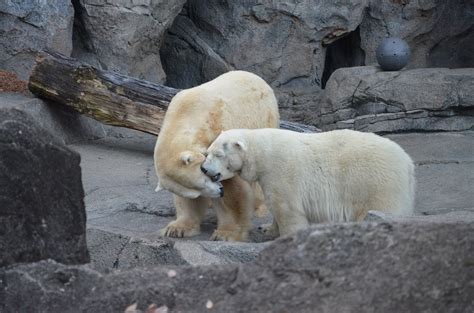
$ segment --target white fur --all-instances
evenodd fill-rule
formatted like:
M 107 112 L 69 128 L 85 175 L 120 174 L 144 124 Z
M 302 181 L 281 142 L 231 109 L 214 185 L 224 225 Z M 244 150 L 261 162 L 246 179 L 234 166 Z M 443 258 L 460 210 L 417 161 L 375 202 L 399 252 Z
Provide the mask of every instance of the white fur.
M 222 196 L 222 185 L 213 181 L 201 171 L 200 167 L 205 158 L 204 153 L 212 141 L 224 130 L 236 128 L 263 128 L 279 127 L 279 116 L 277 102 L 272 89 L 263 79 L 254 74 L 243 71 L 232 71 L 221 75 L 213 80 L 193 88 L 180 91 L 172 100 L 168 108 L 156 143 L 154 156 L 155 168 L 159 181 L 159 187 L 174 193 L 177 218 L 163 229 L 164 236 L 183 237 L 197 235 L 200 231 L 200 225 L 206 211 L 211 203 L 216 210 L 218 218 L 218 228 L 211 238 L 222 240 L 245 240 L 251 223 L 250 219 L 256 207 L 263 207 L 259 190 L 255 184 L 251 186 L 245 181 L 237 177 L 224 183 L 224 198 L 211 199 Z
M 404 215 L 413 213 L 415 186 L 414 165 L 411 159 L 399 145 L 392 141 L 374 134 L 347 130 L 341 130 L 312 134 L 305 134 L 275 129 L 262 129 L 256 130 L 238 129 L 224 132 L 209 146 L 207 158 L 203 165 L 211 176 L 220 173 L 224 179 L 228 179 L 238 172 L 242 178 L 250 182 L 258 181 L 263 190 L 266 203 L 273 215 L 280 234 L 287 234 L 304 227 L 311 223 L 356 221 L 364 218 L 369 210 L 376 210 Z M 216 158 L 216 153 L 224 155 Z

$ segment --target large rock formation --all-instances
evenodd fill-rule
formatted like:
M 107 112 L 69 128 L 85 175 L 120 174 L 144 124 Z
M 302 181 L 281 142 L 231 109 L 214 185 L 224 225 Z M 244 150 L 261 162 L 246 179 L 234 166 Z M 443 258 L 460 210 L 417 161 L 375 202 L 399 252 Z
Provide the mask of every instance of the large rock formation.
M 324 67 L 325 44 L 329 44 L 337 38 L 356 29 L 362 20 L 367 1 L 336 1 L 328 5 L 323 1 L 288 1 L 284 2 L 238 1 L 207 1 L 189 0 L 185 9 L 176 19 L 169 32 L 162 50 L 162 57 L 168 77 L 167 83 L 171 86 L 186 88 L 205 82 L 230 69 L 248 70 L 261 76 L 280 93 L 280 107 L 284 118 L 291 117 L 296 120 L 305 114 L 305 104 L 315 102 L 320 88 Z
M 367 0 L 353 4 L 347 1 L 337 1 L 326 6 L 321 0 L 315 3 L 294 1 L 261 3 L 261 1 L 205 1 L 191 0 L 171 28 L 163 51 L 165 66 L 169 74 L 168 83 L 182 87 L 190 87 L 208 80 L 228 69 L 242 69 L 257 73 L 262 76 L 274 86 L 280 88 L 311 86 L 319 86 L 324 67 L 324 50 L 322 45 L 330 43 L 340 36 L 354 30 L 361 23 Z
M 86 61 L 100 68 L 118 71 L 125 74 L 155 82 L 164 82 L 165 76 L 161 64 L 159 52 L 165 30 L 170 26 L 176 16 L 181 10 L 186 0 L 175 0 L 171 1 L 159 0 L 135 1 L 124 0 L 116 1 L 94 0 L 73 0 L 76 13 L 73 56 Z
M 240 69 L 252 71 L 260 75 L 276 89 L 283 117 L 302 122 L 307 115 L 313 115 L 320 97 L 320 88 L 324 87 L 332 72 L 338 68 L 356 66 L 375 63 L 375 49 L 386 36 L 399 36 L 408 41 L 413 53 L 409 67 L 443 66 L 456 68 L 474 66 L 474 58 L 471 52 L 474 48 L 474 20 L 472 16 L 474 5 L 471 1 L 458 0 L 450 2 L 435 0 L 421 1 L 378 1 L 374 0 L 360 1 L 287 1 L 283 2 L 261 1 L 207 1 L 189 0 L 185 8 L 169 30 L 161 52 L 163 62 L 170 86 L 185 88 L 207 81 L 230 69 Z
M 386 36 L 399 36 L 407 41 L 412 51 L 412 59 L 407 68 L 432 67 L 474 67 L 474 20 L 472 16 L 474 5 L 473 1 L 457 0 L 449 2 L 438 0 L 414 1 L 402 0 L 380 1 L 372 0 L 354 1 L 340 0 L 331 2 L 315 0 L 277 2 L 273 1 L 187 0 L 170 1 L 158 0 L 135 1 L 73 0 L 75 13 L 73 34 L 72 34 L 72 5 L 57 0 L 35 4 L 25 1 L 8 2 L 0 6 L 0 67 L 18 72 L 25 79 L 33 63 L 35 51 L 46 49 L 69 55 L 73 44 L 73 56 L 100 68 L 114 70 L 133 76 L 155 82 L 166 82 L 172 87 L 187 88 L 208 81 L 229 70 L 238 69 L 251 71 L 261 76 L 275 88 L 278 97 L 283 118 L 303 122 L 307 116 L 316 114 L 322 91 L 332 73 L 338 68 L 375 64 L 375 48 Z
M 393 72 L 385 72 L 376 67 L 367 66 L 339 69 L 331 76 L 316 114 L 307 117 L 305 121 L 326 130 L 345 128 L 374 132 L 391 132 L 417 130 L 422 131 L 450 131 L 471 130 L 474 126 L 474 68 L 458 69 L 431 68 L 425 69 L 416 69 Z
M 312 227 L 289 237 L 279 239 L 262 252 L 256 262 L 238 265 L 191 267 L 163 267 L 131 270 L 104 275 L 92 270 L 87 266 L 66 266 L 50 261 L 17 266 L 6 269 L 0 280 L 0 296 L 3 300 L 0 304 L 1 312 L 125 312 L 143 312 L 152 304 L 164 312 L 351 312 L 471 312 L 474 308 L 472 300 L 474 272 L 473 262 L 474 240 L 472 223 L 457 222 L 453 223 L 415 223 L 411 224 L 383 223 L 352 224 Z
M 37 52 L 45 50 L 54 51 L 69 56 L 72 50 L 72 37 L 74 12 L 72 4 L 68 1 L 58 0 L 53 0 L 49 1 L 0 1 L 0 68 L 16 72 L 23 79 L 27 79 L 33 66 Z
M 31 117 L 20 111 L 12 109 L 0 109 L 0 266 L 24 262 L 32 262 L 49 258 L 68 264 L 85 263 L 89 261 L 89 255 L 86 247 L 85 232 L 86 217 L 83 199 L 84 195 L 81 179 L 80 160 L 79 155 L 58 142 L 48 133 L 39 127 Z
M 365 0 L 356 2 L 343 0 L 329 2 L 318 0 L 276 2 L 268 1 L 209 1 L 189 0 L 183 10 L 184 0 L 109 1 L 101 0 L 72 0 L 75 12 L 74 32 L 72 36 L 73 8 L 71 3 L 56 0 L 51 2 L 7 1 L 0 5 L 0 67 L 18 72 L 23 79 L 27 77 L 33 63 L 35 52 L 41 50 L 53 50 L 67 55 L 71 53 L 72 37 L 74 42 L 73 56 L 99 67 L 113 70 L 155 82 L 164 82 L 167 75 L 170 86 L 185 88 L 205 82 L 230 69 L 240 69 L 252 71 L 260 75 L 277 89 L 284 117 L 299 120 L 312 111 L 310 104 L 318 101 L 320 88 L 324 86 L 330 75 L 337 68 L 363 65 L 375 63 L 375 49 L 385 36 L 399 36 L 408 42 L 412 50 L 412 60 L 408 67 L 474 67 L 474 23 L 472 16 L 474 9 L 473 1 L 457 0 L 449 2 L 438 0 L 416 1 L 397 0 L 387 1 Z M 164 39 L 165 31 L 173 24 L 168 34 Z

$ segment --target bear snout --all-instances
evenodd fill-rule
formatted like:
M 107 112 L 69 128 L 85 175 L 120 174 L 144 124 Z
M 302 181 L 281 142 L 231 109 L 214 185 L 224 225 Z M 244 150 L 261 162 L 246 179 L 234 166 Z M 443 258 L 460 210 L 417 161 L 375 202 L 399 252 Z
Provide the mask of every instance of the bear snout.
M 222 175 L 220 174 L 222 173 L 217 173 L 217 174 L 210 177 L 213 182 L 215 182 L 219 181 Z
M 222 176 L 220 172 L 215 173 L 217 172 L 211 167 L 207 167 L 206 169 L 205 163 L 206 163 L 205 161 L 203 165 L 201 165 L 201 171 L 206 175 L 211 178 L 212 182 L 216 182 L 220 180 Z

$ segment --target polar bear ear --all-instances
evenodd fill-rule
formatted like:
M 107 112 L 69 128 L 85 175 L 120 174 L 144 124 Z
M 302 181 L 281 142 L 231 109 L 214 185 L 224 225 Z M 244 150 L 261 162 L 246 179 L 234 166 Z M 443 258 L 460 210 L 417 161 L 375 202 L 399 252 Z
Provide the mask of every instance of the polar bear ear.
M 246 147 L 244 143 L 242 141 L 238 141 L 234 143 L 234 147 L 235 147 L 240 150 L 245 151 L 246 151 Z
M 191 152 L 190 151 L 186 151 L 181 153 L 180 158 L 183 163 L 183 164 L 187 165 L 193 162 L 193 156 Z

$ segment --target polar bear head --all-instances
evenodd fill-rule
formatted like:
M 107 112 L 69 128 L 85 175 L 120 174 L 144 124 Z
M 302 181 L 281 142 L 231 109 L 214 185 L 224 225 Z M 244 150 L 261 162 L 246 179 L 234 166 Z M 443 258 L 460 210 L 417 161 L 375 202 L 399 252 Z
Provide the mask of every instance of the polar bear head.
M 194 199 L 200 196 L 215 198 L 223 196 L 223 187 L 221 183 L 213 181 L 210 177 L 204 175 L 201 169 L 201 165 L 206 157 L 202 153 L 195 151 L 182 151 L 177 158 L 169 158 L 164 163 L 166 166 L 157 171 L 159 182 L 156 190 L 165 189 L 184 198 Z
M 206 153 L 207 155 L 205 160 L 201 167 L 202 171 L 214 181 L 220 181 L 232 178 L 237 173 L 241 171 L 245 161 L 247 147 L 245 139 L 243 135 L 244 130 L 235 129 L 222 132 L 210 146 Z

